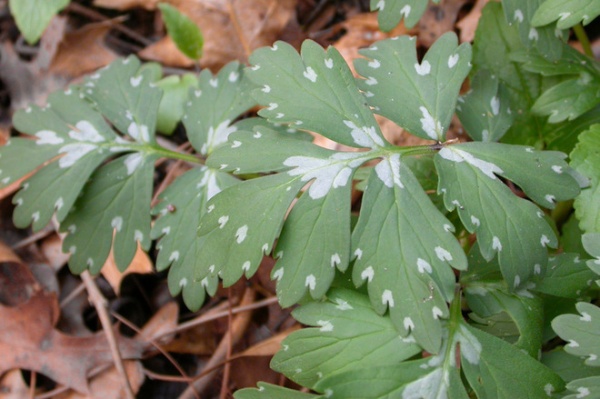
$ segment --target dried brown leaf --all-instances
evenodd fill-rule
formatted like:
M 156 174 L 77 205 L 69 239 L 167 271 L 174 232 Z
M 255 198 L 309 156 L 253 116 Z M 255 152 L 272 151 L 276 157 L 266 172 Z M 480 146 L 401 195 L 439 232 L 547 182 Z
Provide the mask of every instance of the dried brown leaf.
M 119 271 L 116 265 L 113 254 L 112 249 L 111 250 L 109 256 L 106 261 L 101 270 L 102 274 L 109 283 L 115 292 L 119 295 L 121 283 L 125 276 L 132 273 L 146 274 L 154 272 L 153 264 L 151 260 L 144 250 L 139 245 L 132 261 L 124 272 Z
M 76 337 L 67 335 L 54 329 L 59 313 L 58 303 L 55 294 L 38 291 L 26 302 L 14 307 L 0 306 L 0 373 L 16 368 L 31 370 L 44 374 L 58 383 L 85 394 L 89 393 L 87 376 L 92 369 L 112 363 L 112 357 L 106 337 L 103 332 L 86 337 Z M 143 343 L 117 335 L 121 356 L 126 359 L 139 359 L 143 349 Z

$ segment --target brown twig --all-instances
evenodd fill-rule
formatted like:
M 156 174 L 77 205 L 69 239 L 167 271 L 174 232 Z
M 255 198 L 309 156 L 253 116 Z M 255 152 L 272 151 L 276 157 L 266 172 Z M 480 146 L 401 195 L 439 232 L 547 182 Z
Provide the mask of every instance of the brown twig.
M 227 355 L 228 348 L 231 344 L 235 344 L 243 335 L 251 319 L 251 312 L 245 312 L 235 317 L 230 328 L 221 340 L 217 348 L 210 359 L 205 366 L 205 369 L 211 369 L 224 361 Z M 180 395 L 179 399 L 190 399 L 194 398 L 195 391 L 201 393 L 212 380 L 212 379 L 217 370 L 215 369 L 198 379 L 191 385 Z M 255 295 L 254 288 L 248 287 L 245 291 L 241 302 L 241 306 L 245 306 L 250 304 L 254 301 Z
M 240 24 L 238 16 L 236 10 L 234 6 L 234 0 L 229 0 L 227 3 L 228 10 L 230 17 L 230 19 L 238 37 L 243 48 L 247 60 L 252 52 L 250 45 L 247 40 L 246 36 Z
M 230 311 L 226 309 L 225 311 L 209 314 L 205 314 L 181 324 L 169 331 L 162 333 L 154 339 L 159 339 L 164 336 L 183 331 L 214 320 L 228 316 Z M 231 309 L 231 313 L 234 315 L 277 303 L 277 297 L 271 297 L 246 305 L 242 304 L 239 306 Z
M 228 360 L 232 357 L 233 339 L 233 334 L 229 334 L 229 339 L 225 359 L 222 382 L 221 386 L 220 399 L 225 399 L 228 392 L 229 379 L 230 377 L 231 364 Z M 228 331 L 231 331 L 233 323 L 233 315 L 231 311 L 233 307 L 231 301 L 232 295 L 232 291 L 230 286 L 228 289 L 228 299 L 229 305 L 228 312 L 229 310 L 228 319 Z
M 110 320 L 107 309 L 106 300 L 98 288 L 90 274 L 86 269 L 81 275 L 82 281 L 83 281 L 88 292 L 89 298 L 96 310 L 107 338 L 115 366 L 124 386 L 126 395 L 128 399 L 134 399 L 135 397 L 127 375 Z

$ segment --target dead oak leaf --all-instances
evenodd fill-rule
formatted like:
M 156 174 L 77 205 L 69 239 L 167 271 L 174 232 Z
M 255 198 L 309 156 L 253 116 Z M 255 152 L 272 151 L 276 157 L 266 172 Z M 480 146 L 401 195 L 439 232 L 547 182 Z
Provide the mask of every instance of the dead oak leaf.
M 106 336 L 101 332 L 90 336 L 82 337 L 69 336 L 55 329 L 54 326 L 58 318 L 59 308 L 55 294 L 39 291 L 26 302 L 14 307 L 0 306 L 0 374 L 15 368 L 32 370 L 45 375 L 58 383 L 85 394 L 89 393 L 88 374 L 92 369 L 113 363 Z M 143 343 L 119 336 L 116 332 L 121 356 L 126 359 L 140 358 L 144 347 Z

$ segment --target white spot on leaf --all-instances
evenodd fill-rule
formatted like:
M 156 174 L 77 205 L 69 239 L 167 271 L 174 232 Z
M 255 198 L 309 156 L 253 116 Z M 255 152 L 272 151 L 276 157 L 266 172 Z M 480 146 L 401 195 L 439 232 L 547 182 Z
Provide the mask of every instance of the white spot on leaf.
M 359 248 L 357 248 L 354 253 L 354 256 L 355 254 L 357 260 L 360 260 L 362 257 L 363 251 Z
M 330 264 L 332 268 L 340 264 L 341 262 L 340 254 L 336 253 L 331 256 Z
M 130 83 L 132 87 L 138 87 L 141 82 L 144 76 L 140 75 L 136 77 L 131 77 L 130 79 Z
M 500 110 L 500 102 L 498 98 L 499 97 L 493 96 L 490 102 L 490 104 L 493 115 L 498 115 Z
M 246 225 L 243 226 L 237 229 L 236 234 L 235 232 L 236 242 L 239 244 L 243 242 L 246 239 L 248 230 L 248 226 Z
M 125 157 L 124 161 L 124 165 L 126 166 L 128 176 L 132 175 L 142 163 L 143 159 L 143 155 L 140 153 L 135 153 Z
M 223 216 L 221 216 L 218 220 L 220 230 L 221 229 L 223 229 L 227 223 L 229 219 L 229 216 L 225 215 Z
M 316 287 L 316 279 L 314 275 L 312 274 L 311 274 L 307 276 L 305 280 L 305 286 L 309 288 L 310 290 L 314 290 Z
M 443 312 L 439 307 L 435 306 L 432 308 L 432 312 L 433 318 L 437 320 L 438 319 L 443 316 Z
M 168 260 L 171 261 L 176 261 L 178 260 L 180 255 L 179 251 L 173 251 L 170 255 Z
M 363 147 L 373 148 L 377 146 L 383 146 L 384 144 L 383 139 L 377 134 L 377 130 L 374 126 L 368 127 L 367 126 L 359 127 L 353 122 L 348 120 L 343 120 L 344 124 L 351 129 L 351 135 L 355 143 Z
M 313 82 L 316 82 L 317 78 L 317 74 L 316 73 L 312 67 L 307 67 L 303 74 L 304 77 Z
M 417 266 L 419 273 L 424 273 L 426 272 L 430 274 L 432 273 L 432 268 L 430 264 L 426 261 L 424 259 L 418 258 L 417 261 Z
M 459 55 L 457 54 L 452 54 L 448 59 L 448 67 L 451 69 L 456 65 L 459 60 Z
M 381 65 L 380 61 L 375 59 L 367 63 L 369 64 L 367 65 L 373 69 L 378 69 Z
M 540 239 L 540 241 L 541 245 L 545 247 L 549 244 L 550 244 L 550 240 L 546 235 L 542 235 Z
M 282 278 L 284 273 L 284 269 L 282 268 L 276 269 L 273 273 L 272 277 L 278 281 L 280 281 Z
M 48 130 L 43 130 L 38 132 L 34 135 L 39 138 L 36 142 L 37 145 L 47 145 L 45 144 L 54 145 L 60 144 L 64 142 L 64 139 L 58 136 L 56 132 Z
M 139 142 L 146 142 L 146 143 L 150 141 L 149 131 L 147 125 L 139 125 L 133 121 L 129 126 L 127 133 L 134 139 Z
M 409 317 L 405 317 L 403 320 L 403 325 L 406 330 L 410 331 L 414 330 L 415 326 L 413 320 Z
M 92 144 L 78 143 L 72 143 L 64 146 L 59 149 L 59 153 L 64 153 L 65 155 L 59 159 L 59 168 L 66 168 L 71 166 L 88 153 L 98 148 L 97 146 Z
M 365 80 L 365 84 L 369 85 L 370 86 L 377 85 L 378 83 L 378 81 L 373 77 L 369 77 Z
M 392 307 L 394 307 L 394 299 L 391 291 L 389 290 L 384 290 L 382 294 L 382 303 L 383 305 L 387 305 L 391 308 Z
M 319 320 L 315 323 L 319 326 L 321 326 L 320 331 L 323 332 L 330 332 L 334 330 L 334 328 L 333 324 L 329 321 L 321 320 Z
M 251 262 L 249 261 L 245 261 L 242 266 L 242 270 L 247 272 L 248 271 L 249 271 L 251 266 Z
M 111 227 L 117 230 L 117 232 L 121 231 L 123 222 L 123 218 L 120 216 L 116 216 L 118 217 L 113 218 L 111 222 Z
M 592 320 L 591 315 L 589 313 L 585 312 L 581 312 L 581 316 L 582 315 L 579 319 L 582 321 L 587 322 L 591 322 Z
M 333 60 L 330 58 L 324 60 L 325 65 L 328 69 L 332 69 L 333 67 Z
M 502 249 L 502 244 L 500 240 L 497 236 L 494 236 L 492 239 L 492 247 L 494 250 L 501 251 Z
M 415 62 L 414 67 L 418 75 L 423 76 L 425 76 L 429 74 L 431 70 L 431 64 L 426 60 L 421 63 L 422 64 L 416 63 Z
M 477 168 L 487 176 L 492 179 L 496 179 L 495 173 L 502 174 L 503 170 L 495 164 L 476 158 L 468 152 L 455 148 L 445 147 L 439 151 L 439 155 L 443 158 L 457 163 L 466 162 L 471 165 Z
M 520 23 L 523 22 L 524 18 L 524 14 L 523 14 L 522 10 L 518 9 L 516 10 L 515 10 L 513 18 L 514 20 Z
M 231 83 L 236 82 L 239 78 L 239 73 L 237 71 L 233 71 L 229 74 L 228 79 Z
M 364 269 L 361 273 L 361 279 L 366 280 L 368 280 L 368 282 L 371 282 L 374 276 L 374 270 L 372 266 L 368 266 L 368 267 Z
M 375 171 L 379 179 L 383 182 L 385 186 L 391 188 L 395 185 L 400 188 L 404 188 L 400 178 L 400 154 L 392 154 L 392 155 L 384 159 L 375 166 Z
M 435 250 L 437 257 L 442 261 L 449 261 L 453 260 L 453 258 L 451 254 L 445 249 L 439 246 L 438 246 L 433 250 Z
M 442 128 L 441 123 L 434 118 L 424 106 L 420 106 L 419 108 L 422 114 L 422 118 L 420 120 L 422 126 L 423 131 L 432 139 L 437 140 L 442 137 Z
M 335 302 L 339 305 L 336 306 L 336 308 L 342 311 L 351 310 L 354 308 L 346 301 L 340 298 L 336 298 Z

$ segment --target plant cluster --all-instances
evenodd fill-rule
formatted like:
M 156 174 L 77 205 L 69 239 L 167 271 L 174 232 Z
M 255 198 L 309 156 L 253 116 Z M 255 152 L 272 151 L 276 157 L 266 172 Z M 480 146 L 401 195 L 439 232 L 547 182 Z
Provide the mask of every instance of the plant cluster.
M 292 316 L 309 327 L 290 334 L 271 363 L 273 368 L 316 393 L 304 393 L 266 384 L 237 392 L 235 398 L 478 398 L 600 397 L 600 309 L 593 304 L 600 265 L 600 113 L 600 64 L 590 55 L 577 52 L 564 41 L 571 26 L 583 41 L 581 23 L 587 24 L 600 14 L 600 3 L 590 0 L 505 1 L 486 5 L 473 44 L 459 44 L 454 33 L 443 34 L 420 60 L 412 37 L 402 36 L 373 43 L 355 62 L 357 79 L 337 50 L 306 41 L 299 53 L 284 41 L 253 52 L 248 68 L 233 62 L 214 75 L 207 71 L 184 81 L 181 120 L 195 154 L 184 154 L 159 146 L 155 134 L 162 95 L 171 88 L 155 69 L 132 57 L 116 62 L 64 92 L 52 93 L 45 108 L 32 107 L 14 114 L 14 126 L 27 136 L 13 138 L 0 151 L 1 181 L 4 186 L 35 170 L 14 197 L 16 226 L 42 229 L 54 216 L 60 225 L 72 272 L 98 272 L 112 249 L 118 268 L 126 269 L 139 245 L 146 250 L 157 239 L 157 271 L 169 268 L 168 281 L 173 295 L 181 293 L 188 308 L 199 309 L 207 295 L 214 295 L 220 280 L 226 287 L 255 273 L 265 255 L 278 259 L 272 272 L 281 306 L 299 305 Z M 416 24 L 428 3 L 422 0 L 372 1 L 383 29 L 391 29 L 403 18 L 406 25 Z M 151 208 L 155 162 L 162 157 L 187 161 L 191 169 L 174 181 Z M 400 148 L 387 142 L 374 117 L 378 113 L 430 144 Z M 314 145 L 308 132 L 316 132 L 348 148 L 338 152 Z M 446 134 L 455 113 L 470 140 L 448 140 Z M 363 190 L 360 210 L 352 210 L 350 198 L 353 187 Z M 240 118 L 258 104 L 259 117 Z M 467 77 L 471 89 L 460 95 Z

